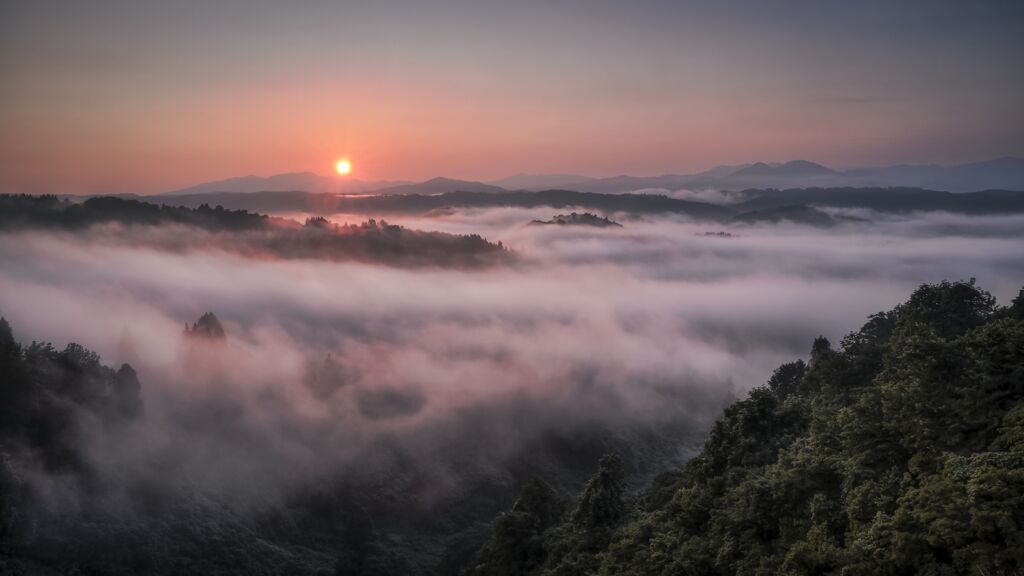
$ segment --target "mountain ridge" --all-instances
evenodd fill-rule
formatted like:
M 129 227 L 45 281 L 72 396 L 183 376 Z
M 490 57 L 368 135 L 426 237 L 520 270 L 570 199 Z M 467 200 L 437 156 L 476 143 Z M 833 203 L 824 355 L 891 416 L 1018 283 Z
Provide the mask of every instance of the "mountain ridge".
M 203 183 L 152 196 L 180 196 L 213 193 L 252 192 L 297 192 L 349 194 L 379 193 L 384 194 L 440 193 L 459 191 L 498 192 L 512 190 L 538 191 L 556 189 L 601 193 L 620 193 L 644 190 L 662 190 L 666 191 L 712 189 L 739 190 L 750 188 L 863 187 L 916 187 L 953 192 L 970 192 L 989 189 L 1024 190 L 1024 157 L 1004 156 L 996 159 L 951 165 L 925 164 L 904 164 L 836 170 L 808 160 L 792 160 L 779 164 L 762 162 L 717 166 L 701 172 L 683 174 L 673 173 L 651 176 L 619 175 L 601 178 L 565 173 L 533 174 L 523 172 L 492 181 L 479 181 L 440 177 L 418 182 L 402 181 L 369 181 L 318 175 L 311 172 L 295 172 L 262 177 L 251 175 Z
M 357 179 L 326 176 L 307 171 L 276 174 L 266 177 L 249 175 L 207 182 L 159 194 L 163 196 L 169 196 L 225 192 L 305 191 L 309 192 L 360 193 L 370 190 L 390 187 L 405 184 L 405 181 L 365 181 Z

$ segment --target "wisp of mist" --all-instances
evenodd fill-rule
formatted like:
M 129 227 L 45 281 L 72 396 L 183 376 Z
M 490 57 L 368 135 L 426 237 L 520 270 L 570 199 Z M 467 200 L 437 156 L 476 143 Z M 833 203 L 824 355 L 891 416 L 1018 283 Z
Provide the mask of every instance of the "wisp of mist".
M 405 268 L 314 260 L 249 258 L 209 245 L 165 250 L 152 241 L 139 248 L 100 230 L 73 236 L 35 232 L 5 233 L 0 244 L 0 309 L 24 341 L 80 342 L 98 351 L 106 363 L 130 362 L 139 372 L 147 415 L 132 433 L 113 438 L 98 425 L 90 434 L 95 462 L 115 476 L 146 476 L 243 500 L 272 497 L 309 479 L 333 474 L 386 478 L 398 460 L 415 462 L 429 480 L 417 483 L 416 499 L 427 506 L 458 490 L 469 474 L 503 474 L 506 465 L 546 437 L 623 437 L 656 429 L 686 440 L 658 457 L 680 462 L 697 448 L 701 435 L 730 400 L 763 383 L 776 365 L 805 355 L 818 334 L 836 341 L 875 312 L 891 308 L 920 283 L 974 277 L 1005 303 L 1024 279 L 1024 218 L 922 214 L 853 220 L 829 230 L 795 225 L 723 226 L 665 217 L 643 218 L 613 215 L 624 227 L 529 226 L 531 219 L 550 219 L 553 210 L 498 208 L 394 219 L 415 229 L 480 234 L 513 250 L 515 261 L 483 269 Z M 225 325 L 227 341 L 197 346 L 183 338 L 183 327 L 211 310 Z M 361 218 L 339 214 L 331 220 L 355 222 Z

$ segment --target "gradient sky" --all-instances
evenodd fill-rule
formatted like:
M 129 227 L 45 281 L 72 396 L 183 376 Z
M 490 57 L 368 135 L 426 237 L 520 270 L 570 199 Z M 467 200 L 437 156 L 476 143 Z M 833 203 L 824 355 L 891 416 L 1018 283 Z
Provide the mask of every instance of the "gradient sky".
M 825 2 L 580 2 L 576 1 L 316 2 L 206 1 L 198 2 L 0 1 L 0 192 L 161 192 L 207 180 L 295 171 L 329 172 L 336 157 L 351 157 L 356 179 L 495 178 L 518 172 L 574 172 L 599 176 L 695 171 L 721 164 L 806 158 L 838 168 L 895 163 L 956 163 L 1024 153 L 1024 1 Z

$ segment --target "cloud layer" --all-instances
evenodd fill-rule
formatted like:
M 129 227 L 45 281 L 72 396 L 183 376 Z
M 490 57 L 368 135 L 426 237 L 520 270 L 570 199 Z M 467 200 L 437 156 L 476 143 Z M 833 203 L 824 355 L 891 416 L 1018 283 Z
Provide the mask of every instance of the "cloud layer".
M 75 236 L 26 232 L 5 234 L 0 245 L 0 308 L 21 340 L 76 341 L 96 349 L 108 363 L 131 362 L 141 378 L 147 414 L 132 434 L 113 437 L 99 426 L 91 438 L 95 463 L 128 486 L 149 477 L 239 499 L 283 493 L 314 478 L 349 477 L 362 482 L 385 481 L 403 461 L 423 477 L 401 480 L 424 507 L 458 494 L 472 477 L 510 478 L 510 466 L 544 445 L 537 467 L 556 466 L 561 457 L 551 438 L 634 450 L 637 469 L 685 457 L 728 399 L 764 382 L 777 364 L 805 355 L 813 338 L 821 333 L 835 341 L 861 324 L 867 315 L 894 306 L 919 283 L 973 277 L 1006 303 L 1024 280 L 1023 217 L 974 218 L 939 214 L 872 218 L 826 231 L 796 226 L 730 227 L 731 237 L 702 235 L 720 229 L 671 218 L 639 219 L 613 215 L 625 228 L 528 227 L 529 220 L 551 218 L 551 210 L 492 209 L 398 220 L 411 228 L 481 234 L 514 250 L 517 262 L 485 270 L 403 269 L 355 263 L 247 258 L 210 246 L 168 251 L 120 243 L 102 231 Z M 209 310 L 221 317 L 229 336 L 225 343 L 195 345 L 182 337 L 182 326 Z M 642 436 L 652 430 L 664 435 L 661 441 Z

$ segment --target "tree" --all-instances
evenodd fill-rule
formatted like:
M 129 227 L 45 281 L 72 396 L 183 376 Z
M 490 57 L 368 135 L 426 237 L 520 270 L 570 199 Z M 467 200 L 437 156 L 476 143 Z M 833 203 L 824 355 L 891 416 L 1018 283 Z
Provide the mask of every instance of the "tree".
M 810 363 L 792 362 L 777 369 L 766 385 L 728 407 L 712 429 L 702 451 L 679 470 L 659 477 L 641 514 L 623 513 L 620 468 L 610 462 L 585 486 L 567 523 L 546 532 L 543 546 L 550 551 L 544 575 L 567 575 L 842 574 L 1017 574 L 1024 566 L 1024 319 L 1016 314 L 1022 297 L 1003 310 L 972 281 L 921 285 L 903 305 L 874 315 L 834 351 L 822 337 L 813 342 Z
M 617 454 L 607 454 L 600 459 L 598 472 L 587 483 L 570 518 L 573 527 L 579 530 L 603 529 L 615 525 L 624 515 L 624 504 L 623 500 L 625 476 L 623 462 Z

